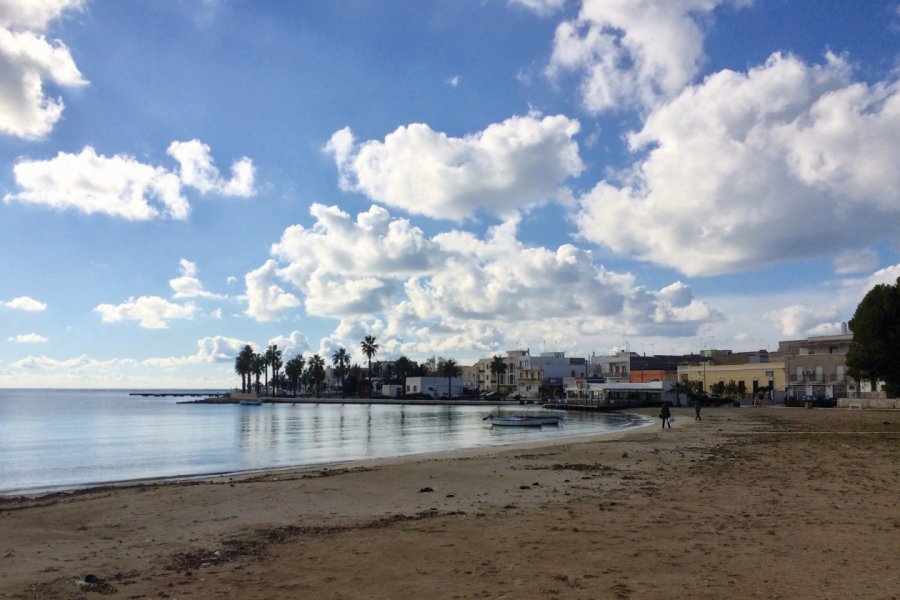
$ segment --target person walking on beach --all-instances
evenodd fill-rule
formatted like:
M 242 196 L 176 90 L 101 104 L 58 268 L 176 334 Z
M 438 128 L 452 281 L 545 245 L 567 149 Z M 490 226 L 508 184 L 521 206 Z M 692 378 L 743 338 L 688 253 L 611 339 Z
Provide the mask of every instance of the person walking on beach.
M 668 402 L 665 402 L 662 407 L 659 417 L 661 418 L 662 422 L 662 429 L 665 429 L 667 424 L 671 430 L 671 423 L 668 422 L 671 416 L 671 413 Z
M 698 397 L 695 401 L 694 406 L 696 415 L 695 417 L 695 421 L 703 420 L 702 419 L 700 415 L 702 407 L 701 401 Z

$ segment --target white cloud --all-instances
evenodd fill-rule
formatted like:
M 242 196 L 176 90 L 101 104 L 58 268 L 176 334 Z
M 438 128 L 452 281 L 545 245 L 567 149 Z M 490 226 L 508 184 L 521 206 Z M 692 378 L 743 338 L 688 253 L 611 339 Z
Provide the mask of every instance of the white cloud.
M 180 264 L 181 276 L 170 280 L 169 284 L 174 291 L 174 298 L 178 299 L 183 298 L 193 298 L 197 297 L 211 299 L 221 299 L 226 297 L 226 296 L 210 292 L 205 290 L 202 283 L 197 277 L 197 267 L 195 263 L 185 259 L 181 259 Z
M 35 333 L 30 334 L 21 334 L 13 337 L 7 338 L 11 341 L 19 343 L 44 343 L 50 340 L 48 338 Z
M 479 211 L 502 216 L 556 197 L 563 182 L 568 178 L 580 174 L 583 168 L 574 137 L 579 128 L 578 122 L 560 115 L 541 118 L 535 113 L 491 125 L 479 133 L 457 138 L 433 130 L 425 124 L 413 124 L 399 128 L 386 136 L 383 142 L 374 140 L 356 144 L 348 127 L 336 132 L 325 147 L 337 163 L 342 189 L 362 192 L 373 200 L 401 209 L 409 213 L 444 219 L 461 220 L 472 216 Z
M 455 75 L 448 80 L 448 84 L 452 87 L 458 87 L 461 81 L 461 77 L 459 75 Z
M 384 335 L 385 353 L 407 353 L 499 350 L 504 339 L 545 337 L 552 340 L 563 330 L 582 341 L 611 328 L 649 335 L 674 336 L 694 335 L 700 326 L 721 320 L 722 315 L 694 297 L 688 285 L 678 281 L 656 292 L 636 286 L 632 275 L 611 272 L 595 263 L 592 253 L 566 243 L 554 249 L 525 245 L 517 239 L 517 217 L 491 229 L 484 240 L 466 231 L 452 230 L 426 239 L 421 231 L 377 206 L 357 216 L 356 220 L 334 207 L 316 205 L 310 210 L 318 220 L 310 230 L 296 225 L 288 228 L 271 253 L 286 264 L 278 272 L 304 294 L 308 314 L 341 318 L 341 326 L 320 342 L 321 351 L 357 344 L 362 335 Z M 274 263 L 268 272 L 277 272 Z
M 178 161 L 180 166 L 178 174 L 183 185 L 194 187 L 204 194 L 212 192 L 227 196 L 235 196 L 248 197 L 255 195 L 254 185 L 255 171 L 252 161 L 245 156 L 234 163 L 231 168 L 232 176 L 231 180 L 223 180 L 218 170 L 213 163 L 210 153 L 210 147 L 197 139 L 184 142 L 174 141 L 170 145 L 166 152 Z
M 272 246 L 272 255 L 288 264 L 279 273 L 305 294 L 307 313 L 325 316 L 345 316 L 349 314 L 368 314 L 385 308 L 394 289 L 391 279 L 424 272 L 434 266 L 436 246 L 425 238 L 423 232 L 405 219 L 393 219 L 385 209 L 375 206 L 357 216 L 355 221 L 338 207 L 315 204 L 309 210 L 317 222 L 309 230 L 297 224 L 286 229 L 280 241 Z
M 45 80 L 62 87 L 78 87 L 86 84 L 65 44 L 59 40 L 49 41 L 40 33 L 48 23 L 67 9 L 81 7 L 81 0 L 65 1 L 42 1 L 4 0 L 0 5 L 0 132 L 25 139 L 39 139 L 48 134 L 61 117 L 64 107 L 63 100 L 46 97 L 44 90 Z
M 298 331 L 294 331 L 288 336 L 278 336 L 271 338 L 266 345 L 276 345 L 282 352 L 284 357 L 300 355 L 310 349 L 310 345 L 307 336 Z
M 181 185 L 176 175 L 160 167 L 154 167 L 140 163 L 132 157 L 124 155 L 109 157 L 99 155 L 89 145 L 78 154 L 60 153 L 53 159 L 41 161 L 22 160 L 14 166 L 16 182 L 24 191 L 3 197 L 8 202 L 13 200 L 48 206 L 55 209 L 75 209 L 88 214 L 100 213 L 131 220 L 148 220 L 163 215 L 177 219 L 186 219 L 190 211 L 189 203 L 181 194 Z
M 47 305 L 44 303 L 27 296 L 21 296 L 5 302 L 0 302 L 0 306 L 4 306 L 11 309 L 34 312 L 44 311 Z
M 163 298 L 154 296 L 142 296 L 138 298 L 130 298 L 125 302 L 119 305 L 103 304 L 97 306 L 94 310 L 100 313 L 103 322 L 138 321 L 141 327 L 152 329 L 168 329 L 168 321 L 176 319 L 192 319 L 196 311 L 196 307 L 193 303 L 181 304 L 172 303 Z
M 565 0 L 508 0 L 510 5 L 520 5 L 540 16 L 546 16 L 562 9 L 565 3 Z
M 195 354 L 179 357 L 156 357 L 145 359 L 140 363 L 147 366 L 168 368 L 194 364 L 231 363 L 244 346 L 251 343 L 239 339 L 221 336 L 208 336 L 197 341 L 198 350 Z
M 728 0 L 584 0 L 577 19 L 561 23 L 556 30 L 553 54 L 546 73 L 554 78 L 565 72 L 575 72 L 581 76 L 581 95 L 584 106 L 593 113 L 636 103 L 648 108 L 677 94 L 695 78 L 704 59 L 701 20 L 709 17 L 715 8 Z M 745 4 L 749 2 L 737 1 L 733 4 Z M 538 7 L 545 3 L 535 2 Z
M 222 181 L 209 158 L 209 147 L 194 140 L 190 142 L 173 142 L 168 151 L 182 164 L 178 172 L 141 163 L 133 157 L 122 154 L 109 157 L 97 154 L 93 147 L 87 146 L 78 154 L 59 152 L 56 157 L 48 160 L 21 160 L 14 167 L 16 182 L 23 192 L 5 194 L 4 201 L 17 201 L 47 206 L 56 209 L 75 209 L 87 214 L 102 214 L 132 220 L 149 220 L 162 216 L 182 220 L 187 218 L 190 212 L 190 205 L 182 193 L 182 186 L 191 186 L 203 193 L 214 192 L 219 194 L 244 196 L 253 195 L 253 167 L 249 159 L 242 159 L 233 166 L 234 177 L 229 181 Z
M 59 370 L 106 369 L 125 366 L 126 367 L 134 367 L 138 362 L 131 359 L 115 359 L 104 361 L 100 361 L 95 359 L 91 359 L 85 355 L 69 359 L 60 360 L 51 358 L 44 356 L 29 356 L 13 363 L 12 366 L 17 369 L 38 370 Z
M 900 171 L 893 160 L 900 152 L 900 95 L 896 82 L 867 85 L 850 82 L 851 71 L 845 60 L 829 54 L 824 65 L 807 65 L 796 58 L 775 54 L 763 65 L 744 74 L 728 71 L 716 73 L 650 114 L 642 130 L 629 136 L 632 151 L 647 151 L 620 188 L 604 180 L 582 198 L 575 219 L 582 237 L 622 252 L 694 275 L 713 275 L 757 268 L 783 259 L 819 257 L 893 236 L 900 224 L 900 208 L 892 191 L 900 188 Z
M 783 335 L 791 337 L 815 335 L 830 326 L 832 330 L 837 322 L 839 327 L 840 316 L 836 307 L 814 307 L 798 304 L 768 313 L 763 316 L 776 324 Z
M 81 8 L 84 4 L 84 0 L 1 0 L 0 5 L 0 26 L 15 29 L 44 30 L 49 22 L 57 18 L 66 10 L 72 9 L 76 10 Z
M 889 266 L 878 270 L 866 277 L 860 278 L 849 278 L 842 281 L 841 285 L 845 294 L 849 294 L 858 304 L 862 299 L 874 286 L 882 284 L 889 285 L 894 285 L 898 277 L 900 277 L 900 264 Z
M 244 313 L 259 321 L 276 321 L 281 319 L 284 311 L 298 307 L 301 303 L 293 294 L 286 292 L 275 283 L 278 269 L 277 264 L 274 260 L 269 260 L 259 268 L 245 275 L 247 308 Z

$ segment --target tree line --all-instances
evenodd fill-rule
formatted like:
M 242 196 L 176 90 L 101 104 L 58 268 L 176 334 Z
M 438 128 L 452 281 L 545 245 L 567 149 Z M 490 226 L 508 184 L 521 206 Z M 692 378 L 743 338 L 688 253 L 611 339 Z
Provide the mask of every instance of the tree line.
M 326 360 L 318 353 L 308 358 L 298 355 L 284 362 L 283 353 L 275 344 L 269 345 L 265 351 L 257 353 L 249 343 L 241 349 L 234 361 L 234 372 L 241 376 L 241 392 L 276 395 L 280 392 L 287 392 L 293 395 L 309 393 L 319 396 L 325 392 Z M 360 348 L 367 361 L 367 380 L 362 380 L 362 369 L 359 364 L 351 363 L 351 358 L 345 347 L 339 347 L 331 356 L 334 377 L 338 380 L 342 397 L 357 394 L 361 385 L 365 381 L 369 397 L 373 396 L 372 377 L 379 377 L 386 383 L 403 385 L 407 377 L 436 375 L 448 378 L 448 390 L 450 381 L 461 374 L 461 368 L 455 360 L 437 357 L 426 360 L 420 363 L 403 355 L 394 361 L 372 361 L 380 348 L 375 336 L 367 335 L 360 343 Z

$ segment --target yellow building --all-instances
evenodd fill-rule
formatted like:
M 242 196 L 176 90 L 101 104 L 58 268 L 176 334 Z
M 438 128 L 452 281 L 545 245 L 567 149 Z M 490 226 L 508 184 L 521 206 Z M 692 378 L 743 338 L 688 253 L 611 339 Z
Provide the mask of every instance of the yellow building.
M 702 383 L 702 390 L 706 393 L 712 393 L 713 386 L 720 383 L 726 385 L 733 380 L 742 392 L 742 396 L 751 397 L 761 388 L 768 386 L 774 391 L 783 391 L 785 386 L 785 366 L 783 361 L 776 362 L 764 362 L 722 365 L 700 364 L 684 365 L 678 366 L 678 380 L 685 383 L 697 381 Z

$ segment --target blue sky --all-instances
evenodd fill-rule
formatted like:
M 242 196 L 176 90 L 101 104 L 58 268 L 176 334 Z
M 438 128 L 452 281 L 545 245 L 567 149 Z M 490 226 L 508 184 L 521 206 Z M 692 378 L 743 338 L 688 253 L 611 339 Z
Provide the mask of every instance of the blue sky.
M 870 286 L 900 277 L 900 6 L 897 1 L 667 0 L 513 0 L 406 2 L 317 2 L 0 0 L 0 387 L 222 387 L 236 385 L 232 359 L 240 346 L 276 343 L 290 356 L 347 348 L 360 363 L 359 341 L 375 334 L 381 358 L 446 356 L 466 363 L 513 348 L 604 354 L 618 347 L 658 354 L 716 348 L 775 350 L 779 340 L 838 332 Z

